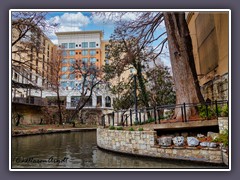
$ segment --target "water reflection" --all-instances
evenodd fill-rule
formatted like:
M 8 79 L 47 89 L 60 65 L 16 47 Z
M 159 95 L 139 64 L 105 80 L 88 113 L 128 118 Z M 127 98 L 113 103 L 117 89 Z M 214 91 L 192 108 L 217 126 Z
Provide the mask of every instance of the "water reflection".
M 215 166 L 203 164 L 199 164 L 191 162 L 173 161 L 149 158 L 142 158 L 133 156 L 129 156 L 110 152 L 99 149 L 96 144 L 96 131 L 90 132 L 79 132 L 60 134 L 42 135 L 23 137 L 18 137 L 12 138 L 12 168 L 227 168 L 224 166 Z

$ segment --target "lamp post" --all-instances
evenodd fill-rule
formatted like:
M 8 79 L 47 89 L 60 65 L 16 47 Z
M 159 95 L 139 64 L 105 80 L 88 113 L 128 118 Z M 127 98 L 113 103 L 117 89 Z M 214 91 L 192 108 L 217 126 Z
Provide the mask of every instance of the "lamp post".
M 135 68 L 133 73 L 134 81 L 134 97 L 135 111 L 135 123 L 138 124 L 138 114 L 137 99 L 137 81 L 136 77 L 137 77 Z

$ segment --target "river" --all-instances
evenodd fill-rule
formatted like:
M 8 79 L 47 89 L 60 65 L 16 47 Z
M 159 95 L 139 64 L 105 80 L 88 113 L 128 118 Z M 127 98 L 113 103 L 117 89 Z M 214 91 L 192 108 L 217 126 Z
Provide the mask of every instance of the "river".
M 152 158 L 139 157 L 114 153 L 99 149 L 96 142 L 96 131 L 88 131 L 86 132 L 76 132 L 56 134 L 50 134 L 19 137 L 12 137 L 12 169 L 17 169 L 21 168 L 28 169 L 35 168 L 40 169 L 44 168 L 45 169 L 52 168 L 50 169 L 65 168 L 91 168 L 95 169 L 110 168 L 142 168 L 146 169 L 150 168 L 183 169 L 189 168 L 200 169 L 213 169 L 226 168 L 225 166 L 182 161 L 168 160 Z

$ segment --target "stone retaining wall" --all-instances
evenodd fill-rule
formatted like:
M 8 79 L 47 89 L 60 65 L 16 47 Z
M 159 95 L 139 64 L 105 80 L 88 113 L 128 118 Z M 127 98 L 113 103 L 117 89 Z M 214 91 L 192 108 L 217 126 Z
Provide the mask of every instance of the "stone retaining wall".
M 218 117 L 219 132 L 221 134 L 225 132 L 227 129 L 228 131 L 228 117 Z
M 201 149 L 194 147 L 160 147 L 157 143 L 157 135 L 155 131 L 133 131 L 113 130 L 98 128 L 97 131 L 97 145 L 101 148 L 113 151 L 124 153 L 154 157 L 161 158 L 165 158 L 183 160 L 198 161 L 205 162 L 216 163 L 223 164 L 223 158 L 222 151 L 217 148 L 201 148 Z

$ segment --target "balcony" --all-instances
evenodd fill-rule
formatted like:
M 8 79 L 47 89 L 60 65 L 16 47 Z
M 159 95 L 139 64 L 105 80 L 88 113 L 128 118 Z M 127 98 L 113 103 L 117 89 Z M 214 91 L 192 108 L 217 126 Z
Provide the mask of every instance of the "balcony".
M 12 99 L 12 103 L 24 104 L 31 105 L 40 106 L 44 106 L 48 104 L 46 102 L 43 98 L 39 97 L 29 96 L 31 97 L 15 97 Z

